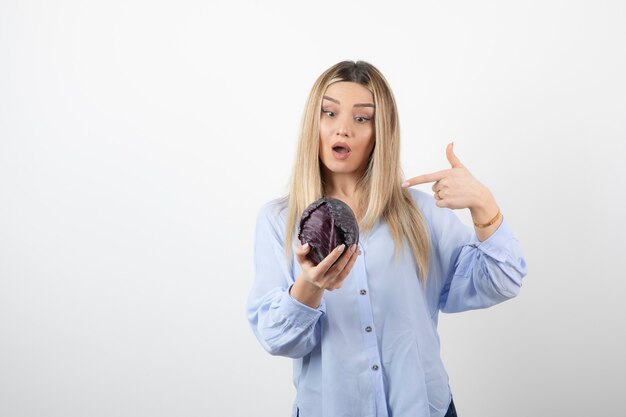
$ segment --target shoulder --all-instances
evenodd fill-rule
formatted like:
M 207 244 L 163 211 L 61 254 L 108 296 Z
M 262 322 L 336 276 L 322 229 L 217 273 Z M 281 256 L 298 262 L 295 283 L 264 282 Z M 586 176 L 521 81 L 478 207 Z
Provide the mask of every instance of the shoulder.
M 417 189 L 412 188 L 408 188 L 405 190 L 407 190 L 418 205 L 418 206 L 426 204 L 430 201 L 428 200 L 434 200 L 434 198 L 425 192 Z
M 258 212 L 260 216 L 260 214 L 276 216 L 280 216 L 285 214 L 287 209 L 288 201 L 288 197 L 279 197 L 281 198 L 276 198 L 264 203 L 259 209 Z
M 408 191 L 416 205 L 426 220 L 429 222 L 440 213 L 441 208 L 437 207 L 435 201 L 434 197 L 430 194 L 420 190 L 411 188 L 408 188 Z
M 424 219 L 433 237 L 439 236 L 445 233 L 449 233 L 453 229 L 457 229 L 462 230 L 464 234 L 469 230 L 460 220 L 452 209 L 438 207 L 432 194 L 419 190 L 409 188 L 408 190 Z
M 263 204 L 257 211 L 257 225 L 265 224 L 270 226 L 274 229 L 282 229 L 286 223 L 288 201 L 288 197 L 281 197 L 269 201 Z

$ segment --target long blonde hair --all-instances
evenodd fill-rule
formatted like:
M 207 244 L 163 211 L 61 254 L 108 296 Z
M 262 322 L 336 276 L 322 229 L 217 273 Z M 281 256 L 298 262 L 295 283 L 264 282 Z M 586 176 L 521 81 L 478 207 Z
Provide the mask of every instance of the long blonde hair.
M 357 82 L 373 93 L 375 108 L 374 122 L 375 130 L 375 145 L 364 174 L 358 181 L 357 191 L 362 197 L 357 218 L 361 232 L 371 230 L 380 217 L 387 223 L 395 244 L 395 252 L 397 258 L 405 238 L 414 256 L 423 284 L 426 282 L 430 247 L 427 229 L 424 219 L 408 190 L 401 187 L 403 175 L 400 164 L 400 142 L 399 123 L 396 104 L 393 94 L 383 75 L 372 65 L 363 61 L 342 61 L 329 68 L 317 79 L 310 92 L 303 115 L 288 197 L 285 254 L 290 259 L 296 230 L 301 214 L 308 205 L 325 195 L 319 153 L 321 108 L 323 95 L 330 84 L 341 81 Z

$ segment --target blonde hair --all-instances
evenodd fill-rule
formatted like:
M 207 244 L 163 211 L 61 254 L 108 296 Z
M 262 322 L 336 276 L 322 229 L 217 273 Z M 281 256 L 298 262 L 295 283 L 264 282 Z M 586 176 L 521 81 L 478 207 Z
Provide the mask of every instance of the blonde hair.
M 367 88 L 373 94 L 375 107 L 374 123 L 375 131 L 375 145 L 364 174 L 358 181 L 357 192 L 360 197 L 360 206 L 356 213 L 360 231 L 370 231 L 380 217 L 387 223 L 395 244 L 395 253 L 397 258 L 405 238 L 414 256 L 423 284 L 426 282 L 430 246 L 427 228 L 423 217 L 408 190 L 401 187 L 403 175 L 400 164 L 400 144 L 399 123 L 396 104 L 392 91 L 382 74 L 371 64 L 361 61 L 341 61 L 325 71 L 315 82 L 308 97 L 301 124 L 298 147 L 296 152 L 288 197 L 285 251 L 288 260 L 291 256 L 293 242 L 301 214 L 308 205 L 325 195 L 319 153 L 321 108 L 323 95 L 330 84 L 341 81 L 355 82 Z

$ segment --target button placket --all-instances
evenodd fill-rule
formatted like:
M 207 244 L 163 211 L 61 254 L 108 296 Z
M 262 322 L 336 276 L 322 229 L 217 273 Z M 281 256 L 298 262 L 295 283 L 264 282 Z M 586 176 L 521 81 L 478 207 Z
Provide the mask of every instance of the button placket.
M 377 415 L 383 416 L 387 416 L 386 399 L 381 361 L 376 332 L 373 324 L 374 319 L 367 279 L 367 270 L 365 264 L 365 258 L 362 254 L 357 260 L 355 267 L 356 288 L 359 288 L 359 293 L 356 295 L 359 307 L 359 314 L 363 339 L 364 354 L 370 370 L 374 393 L 374 398 L 376 403 Z

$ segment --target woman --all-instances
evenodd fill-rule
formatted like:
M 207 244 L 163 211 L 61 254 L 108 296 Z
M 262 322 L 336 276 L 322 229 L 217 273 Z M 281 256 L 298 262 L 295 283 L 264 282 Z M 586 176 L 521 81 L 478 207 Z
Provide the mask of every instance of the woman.
M 255 277 L 247 305 L 248 319 L 257 338 L 269 353 L 293 358 L 296 395 L 292 416 L 308 417 L 369 416 L 456 416 L 448 379 L 440 357 L 437 327 L 438 311 L 455 312 L 488 307 L 517 295 L 526 271 L 526 262 L 490 191 L 470 174 L 454 154 L 452 144 L 445 150 L 452 168 L 402 181 L 398 118 L 394 97 L 383 75 L 369 63 L 344 61 L 332 66 L 318 78 L 309 96 L 303 119 L 289 195 L 262 206 L 257 221 L 255 252 Z M 306 257 L 309 247 L 296 241 L 299 216 L 310 203 L 324 196 L 338 198 L 350 206 L 359 220 L 360 238 L 358 245 L 338 247 L 316 267 Z M 469 208 L 475 225 L 473 230 L 462 224 L 450 209 Z M 434 196 L 408 187 L 433 181 Z

